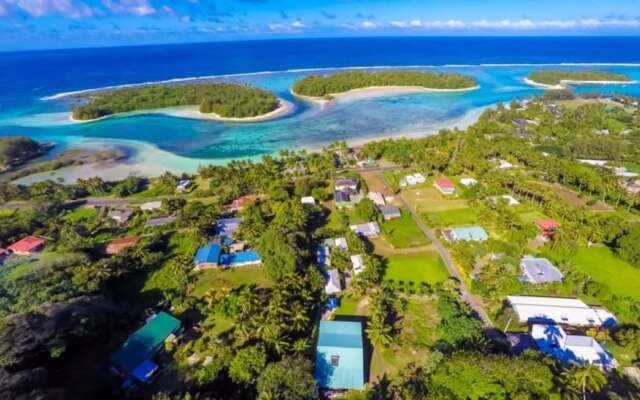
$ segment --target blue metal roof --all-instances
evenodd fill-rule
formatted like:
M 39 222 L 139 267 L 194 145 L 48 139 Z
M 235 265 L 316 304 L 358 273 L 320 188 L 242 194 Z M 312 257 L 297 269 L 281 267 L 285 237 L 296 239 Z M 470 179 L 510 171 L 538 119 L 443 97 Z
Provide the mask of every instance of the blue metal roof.
M 361 322 L 341 321 L 321 321 L 317 346 L 315 376 L 320 388 L 339 389 L 362 389 L 365 381 L 364 370 L 364 358 L 362 334 L 362 326 Z
M 194 264 L 218 264 L 221 254 L 222 249 L 220 245 L 212 243 L 208 245 L 199 249 L 198 250 L 194 258 Z
M 220 219 L 216 222 L 215 231 L 216 235 L 223 236 L 232 237 L 237 230 L 241 222 L 241 218 L 224 218 Z
M 232 266 L 237 265 L 248 263 L 256 263 L 261 262 L 261 257 L 254 251 L 245 251 L 229 254 L 222 254 L 220 257 L 220 265 L 228 266 Z

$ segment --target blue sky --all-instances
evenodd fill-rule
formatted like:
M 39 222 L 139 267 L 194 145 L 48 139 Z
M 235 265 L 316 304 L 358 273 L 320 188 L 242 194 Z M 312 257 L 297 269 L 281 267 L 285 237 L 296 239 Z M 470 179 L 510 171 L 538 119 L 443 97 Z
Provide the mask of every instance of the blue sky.
M 78 47 L 180 42 L 345 36 L 446 35 L 640 35 L 640 0 L 385 0 L 64 0 L 0 0 L 0 50 L 15 50 L 37 48 Z

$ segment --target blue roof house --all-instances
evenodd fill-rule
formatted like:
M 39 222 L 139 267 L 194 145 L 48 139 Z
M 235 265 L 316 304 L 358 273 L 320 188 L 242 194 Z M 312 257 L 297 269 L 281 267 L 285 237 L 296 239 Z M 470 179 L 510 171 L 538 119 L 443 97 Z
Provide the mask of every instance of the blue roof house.
M 261 258 L 257 252 L 253 251 L 243 251 L 227 254 L 226 253 L 221 255 L 219 261 L 219 265 L 225 267 L 238 267 L 243 266 L 256 265 L 261 264 Z
M 363 389 L 365 381 L 364 358 L 362 331 L 362 326 L 361 322 L 343 321 L 323 321 L 320 324 L 316 355 L 315 378 L 320 388 L 331 389 Z
M 198 270 L 212 268 L 219 266 L 222 249 L 220 245 L 215 243 L 210 243 L 210 244 L 197 250 L 194 260 L 195 268 Z
M 232 237 L 239 227 L 241 222 L 241 218 L 225 218 L 217 220 L 215 228 L 215 235 L 223 237 Z

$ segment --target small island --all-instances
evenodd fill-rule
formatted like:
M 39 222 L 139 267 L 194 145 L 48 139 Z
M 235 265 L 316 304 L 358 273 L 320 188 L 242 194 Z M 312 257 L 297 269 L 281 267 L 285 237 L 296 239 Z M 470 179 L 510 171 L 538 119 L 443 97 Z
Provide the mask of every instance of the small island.
M 309 76 L 295 83 L 292 89 L 292 93 L 297 96 L 316 101 L 326 101 L 363 91 L 394 94 L 401 93 L 436 91 L 463 91 L 475 89 L 479 87 L 475 79 L 471 77 L 455 73 L 440 73 L 406 70 L 388 70 L 375 72 L 359 71 L 345 71 L 323 76 Z
M 123 113 L 156 112 L 191 118 L 213 119 L 225 121 L 250 122 L 277 118 L 291 109 L 291 104 L 278 98 L 269 92 L 252 86 L 232 83 L 196 83 L 198 84 L 165 85 L 155 84 L 78 94 L 73 97 L 80 98 L 81 104 L 72 108 L 72 120 L 80 122 L 92 121 Z
M 532 72 L 525 78 L 525 82 L 530 85 L 546 89 L 558 90 L 566 88 L 571 85 L 602 84 L 622 84 L 635 83 L 629 77 L 622 74 L 613 73 L 604 71 L 573 71 L 551 70 L 541 70 Z

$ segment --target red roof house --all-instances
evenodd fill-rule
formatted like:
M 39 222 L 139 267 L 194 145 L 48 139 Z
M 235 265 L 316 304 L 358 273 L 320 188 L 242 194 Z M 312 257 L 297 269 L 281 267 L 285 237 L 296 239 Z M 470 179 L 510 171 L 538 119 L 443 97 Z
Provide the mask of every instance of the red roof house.
M 440 192 L 446 195 L 451 194 L 453 194 L 455 190 L 455 186 L 453 182 L 448 179 L 445 178 L 435 179 L 434 185 Z
M 135 236 L 132 237 L 127 237 L 111 241 L 107 246 L 105 252 L 109 255 L 113 255 L 118 253 L 126 248 L 135 246 L 141 237 Z
M 17 255 L 30 255 L 35 252 L 42 250 L 46 241 L 45 239 L 40 238 L 33 236 L 28 236 L 11 245 L 6 249 Z
M 244 195 L 232 201 L 233 202 L 225 207 L 231 211 L 238 211 L 244 208 L 246 205 L 255 200 L 256 196 L 252 195 Z
M 547 239 L 552 239 L 553 235 L 557 229 L 561 225 L 553 219 L 545 219 L 543 220 L 539 220 L 535 222 L 540 231 L 543 236 Z

